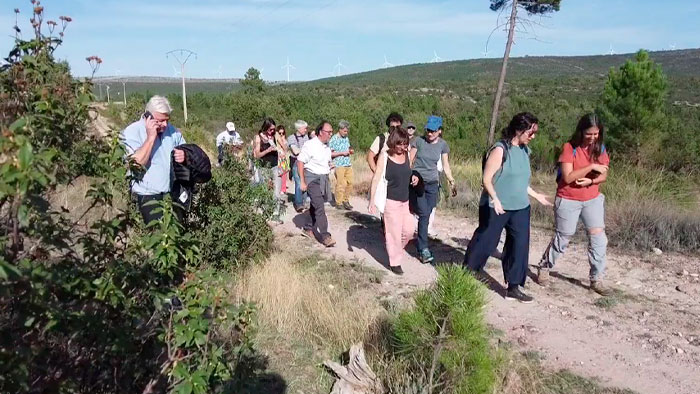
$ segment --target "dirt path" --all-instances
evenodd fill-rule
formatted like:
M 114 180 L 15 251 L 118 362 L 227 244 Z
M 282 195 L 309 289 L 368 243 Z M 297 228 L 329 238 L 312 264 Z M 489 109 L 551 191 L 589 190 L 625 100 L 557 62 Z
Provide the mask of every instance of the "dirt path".
M 550 285 L 544 288 L 529 280 L 525 289 L 535 297 L 535 303 L 527 305 L 504 300 L 500 262 L 491 258 L 486 269 L 491 277 L 487 318 L 493 327 L 504 332 L 505 336 L 521 350 L 538 352 L 546 366 L 555 369 L 566 368 L 580 375 L 599 378 L 602 384 L 632 389 L 640 393 L 696 394 L 700 392 L 700 285 L 700 263 L 697 259 L 674 255 L 627 256 L 616 250 L 609 250 L 607 282 L 621 291 L 611 299 L 602 300 L 586 288 L 588 269 L 585 244 L 582 240 L 573 243 L 557 267 Z M 328 207 L 330 230 L 338 244 L 331 249 L 299 236 L 299 245 L 313 251 L 361 261 L 371 267 L 384 269 L 387 259 L 378 219 L 366 214 L 367 200 L 355 197 L 352 201 L 355 211 L 341 211 Z M 439 238 L 430 245 L 438 262 L 462 262 L 466 245 L 476 226 L 476 218 L 459 218 L 439 211 L 436 226 Z M 403 266 L 405 274 L 401 277 L 388 273 L 382 283 L 389 291 L 398 294 L 426 286 L 434 281 L 436 274 L 433 266 L 420 264 L 415 257 L 414 248 L 411 243 L 407 248 L 409 254 Z M 275 230 L 280 236 L 293 237 L 300 232 L 299 228 L 310 219 L 307 213 L 298 215 L 292 211 Z M 530 264 L 536 264 L 550 239 L 551 232 L 534 229 L 532 235 Z

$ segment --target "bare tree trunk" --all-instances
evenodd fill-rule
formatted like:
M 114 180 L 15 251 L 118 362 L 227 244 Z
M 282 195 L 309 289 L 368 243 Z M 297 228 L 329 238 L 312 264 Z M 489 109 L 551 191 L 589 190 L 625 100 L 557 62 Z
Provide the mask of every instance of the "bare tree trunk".
M 512 0 L 512 8 L 509 23 L 509 32 L 501 70 L 492 110 L 491 122 L 490 122 L 488 143 L 490 147 L 494 142 L 494 137 L 502 92 L 506 74 L 508 60 L 513 41 L 515 29 L 518 1 L 519 0 Z

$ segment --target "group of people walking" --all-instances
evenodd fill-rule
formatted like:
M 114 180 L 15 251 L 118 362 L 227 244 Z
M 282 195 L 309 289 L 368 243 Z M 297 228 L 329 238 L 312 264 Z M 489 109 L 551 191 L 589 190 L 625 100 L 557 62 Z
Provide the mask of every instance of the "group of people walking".
M 529 267 L 530 232 L 530 198 L 545 206 L 554 206 L 555 234 L 544 252 L 538 267 L 538 282 L 545 286 L 549 279 L 549 271 L 563 254 L 576 230 L 579 217 L 583 220 L 588 235 L 591 290 L 603 295 L 611 294 L 601 281 L 605 269 L 607 242 L 604 219 L 604 198 L 598 186 L 606 180 L 609 160 L 604 143 L 604 126 L 596 114 L 586 114 L 580 119 L 571 139 L 564 145 L 558 161 L 557 190 L 554 204 L 530 186 L 531 173 L 529 144 L 539 132 L 538 120 L 532 113 L 524 112 L 514 116 L 502 133 L 502 138 L 487 150 L 483 160 L 482 192 L 479 204 L 479 223 L 465 252 L 464 267 L 479 277 L 484 277 L 484 266 L 497 247 L 505 228 L 505 242 L 501 256 L 507 299 L 532 303 L 533 298 L 522 291 Z M 439 200 L 442 174 L 452 195 L 458 194 L 449 161 L 450 146 L 443 138 L 443 118 L 432 115 L 425 122 L 423 135 L 415 136 L 416 126 L 392 112 L 386 119 L 387 131 L 377 135 L 365 157 L 372 174 L 368 211 L 373 214 L 380 213 L 390 271 L 402 276 L 406 245 L 414 238 L 419 261 L 425 264 L 435 262 L 428 238 L 430 221 Z M 304 120 L 294 122 L 295 133 L 287 137 L 286 129 L 270 118 L 265 118 L 250 146 L 253 182 L 269 184 L 277 201 L 273 220 L 279 221 L 286 201 L 287 180 L 294 180 L 293 207 L 298 214 L 304 212 L 307 198 L 310 221 L 303 227 L 302 234 L 330 247 L 336 244 L 329 231 L 325 207 L 333 201 L 337 209 L 353 210 L 349 197 L 353 183 L 352 156 L 354 152 L 348 136 L 350 125 L 347 121 L 339 121 L 336 135 L 331 123 L 324 120 L 310 133 Z M 145 177 L 132 181 L 132 192 L 146 220 L 150 213 L 143 207 L 148 200 L 159 199 L 169 193 L 167 177 L 171 154 L 176 163 L 185 162 L 185 154 L 177 147 L 184 143 L 181 133 L 169 123 L 170 105 L 164 97 L 154 96 L 147 105 L 144 116 L 121 133 L 128 154 L 146 169 Z M 224 151 L 229 145 L 237 152 L 243 151 L 243 142 L 231 121 L 216 138 L 219 166 L 225 159 Z

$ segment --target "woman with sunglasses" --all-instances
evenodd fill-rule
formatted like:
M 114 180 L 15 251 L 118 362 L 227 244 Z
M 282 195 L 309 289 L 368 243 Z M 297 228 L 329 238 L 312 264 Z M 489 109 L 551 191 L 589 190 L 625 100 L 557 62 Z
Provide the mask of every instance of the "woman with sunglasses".
M 255 178 L 258 183 L 272 183 L 275 198 L 277 201 L 273 215 L 273 220 L 280 222 L 281 190 L 281 179 L 280 172 L 278 167 L 279 153 L 275 140 L 276 123 L 272 118 L 265 118 L 258 133 L 254 138 L 253 145 L 253 154 L 255 161 Z
M 449 164 L 449 147 L 446 141 L 441 138 L 443 129 L 441 116 L 429 116 L 425 126 L 425 135 L 419 138 L 415 138 L 411 144 L 410 156 L 413 169 L 419 180 L 411 189 L 411 205 L 413 210 L 418 216 L 417 249 L 420 260 L 423 264 L 433 262 L 434 258 L 428 246 L 428 228 L 431 211 L 436 207 L 439 196 L 439 179 L 438 162 L 442 165 L 444 173 L 450 185 L 452 196 L 456 195 L 455 182 Z
M 403 271 L 401 266 L 405 247 L 412 238 L 415 226 L 415 221 L 409 210 L 409 194 L 410 184 L 417 184 L 418 178 L 412 174 L 408 153 L 409 141 L 409 134 L 401 127 L 391 126 L 387 143 L 388 150 L 380 154 L 377 163 L 377 170 L 373 174 L 368 210 L 371 214 L 375 214 L 377 210 L 375 199 L 378 187 L 386 187 L 386 200 L 384 208 L 385 243 L 391 271 L 398 275 L 402 275 Z M 383 186 L 378 185 L 383 175 L 387 183 Z
M 468 269 L 480 276 L 489 257 L 498 245 L 503 229 L 506 229 L 506 239 L 502 255 L 502 263 L 504 278 L 507 285 L 506 299 L 529 303 L 534 299 L 520 290 L 526 279 L 530 242 L 530 203 L 528 195 L 547 207 L 552 205 L 543 194 L 535 192 L 530 186 L 531 171 L 529 142 L 534 138 L 538 130 L 538 119 L 530 113 L 524 112 L 515 115 L 502 133 L 502 140 L 496 143 L 486 154 L 482 180 L 483 188 L 479 210 L 479 225 L 472 237 L 466 252 L 464 262 Z

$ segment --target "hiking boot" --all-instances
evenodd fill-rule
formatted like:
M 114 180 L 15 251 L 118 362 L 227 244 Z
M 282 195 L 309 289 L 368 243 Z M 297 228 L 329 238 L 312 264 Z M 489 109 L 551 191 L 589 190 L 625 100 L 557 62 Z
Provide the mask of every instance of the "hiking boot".
M 316 239 L 315 235 L 312 229 L 303 229 L 302 231 L 302 235 L 313 240 L 317 240 Z
M 542 286 L 546 286 L 549 282 L 550 277 L 549 272 L 549 268 L 541 267 L 538 268 L 537 283 Z
M 610 296 L 614 294 L 614 292 L 611 288 L 605 287 L 602 285 L 601 281 L 597 281 L 591 280 L 589 289 L 597 293 L 602 296 Z
M 350 211 L 354 209 L 350 204 L 348 201 L 344 201 L 342 205 L 343 209 L 347 210 L 351 210 Z
M 390 269 L 392 272 L 393 273 L 397 275 L 403 275 L 404 273 L 401 266 L 391 266 Z
M 518 286 L 508 290 L 507 291 L 505 298 L 507 300 L 516 300 L 522 303 L 532 303 L 534 299 L 534 298 L 524 293 L 520 290 L 519 286 Z
M 332 239 L 333 238 L 329 235 L 323 238 L 322 244 L 327 247 L 331 247 L 335 245 L 336 243 L 336 241 Z
M 430 250 L 426 248 L 426 249 L 421 250 L 419 258 L 422 264 L 433 263 L 434 259 L 433 255 Z
M 304 211 L 304 207 L 302 206 L 295 206 L 294 209 L 297 213 L 302 213 Z

